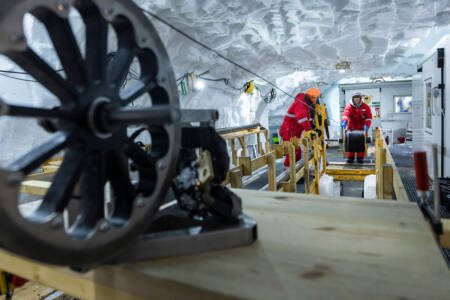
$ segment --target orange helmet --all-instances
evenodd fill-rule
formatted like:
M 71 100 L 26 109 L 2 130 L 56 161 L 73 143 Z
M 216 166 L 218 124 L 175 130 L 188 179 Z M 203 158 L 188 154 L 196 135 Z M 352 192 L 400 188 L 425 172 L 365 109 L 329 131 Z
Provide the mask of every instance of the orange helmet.
M 316 88 L 311 88 L 307 90 L 306 94 L 310 99 L 312 103 L 315 103 L 317 99 L 318 99 L 321 94 L 320 90 Z

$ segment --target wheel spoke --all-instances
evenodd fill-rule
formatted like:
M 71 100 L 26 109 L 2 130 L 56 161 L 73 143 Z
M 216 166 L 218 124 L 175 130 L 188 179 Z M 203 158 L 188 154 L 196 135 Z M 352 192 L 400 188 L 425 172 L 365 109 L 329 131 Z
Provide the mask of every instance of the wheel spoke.
M 74 118 L 72 114 L 66 111 L 62 111 L 57 108 L 51 109 L 32 107 L 23 106 L 15 105 L 8 104 L 0 98 L 0 115 L 4 115 L 20 117 L 40 118 L 53 119 L 62 119 L 66 120 Z
M 86 166 L 81 177 L 80 188 L 81 195 L 80 212 L 73 225 L 68 232 L 76 238 L 86 238 L 95 227 L 98 221 L 104 217 L 104 197 L 105 175 L 105 163 L 103 154 L 99 152 L 90 152 L 86 160 Z
M 122 100 L 123 98 L 124 105 L 128 105 L 138 98 L 151 90 L 156 87 L 156 83 L 153 80 L 146 84 L 140 80 L 138 80 L 129 85 L 124 89 L 120 91 L 120 96 Z
M 114 55 L 112 60 L 107 67 L 108 73 L 108 82 L 116 85 L 118 88 L 122 86 L 122 84 L 128 75 L 129 69 L 135 56 L 132 48 L 123 47 L 119 49 Z
M 115 151 L 108 154 L 107 161 L 107 173 L 113 189 L 114 191 L 114 211 L 110 220 L 113 225 L 122 225 L 127 222 L 129 216 L 131 215 L 133 200 L 135 196 L 135 192 L 130 180 L 127 159 L 123 155 Z
M 27 153 L 22 156 L 7 167 L 7 169 L 14 171 L 22 171 L 25 175 L 29 173 L 38 167 L 52 156 L 63 149 L 67 142 L 68 136 L 67 132 L 59 131 L 50 136 L 52 137 L 39 146 L 31 150 Z
M 48 191 L 44 198 L 42 203 L 36 212 L 30 217 L 37 221 L 41 221 L 51 216 L 56 212 L 62 212 L 67 205 L 72 195 L 75 186 L 79 179 L 83 164 L 83 157 L 85 153 L 84 151 L 77 149 L 68 149 L 65 154 L 62 164 L 58 170 Z
M 47 13 L 38 17 L 40 20 L 46 27 L 55 49 L 66 73 L 68 82 L 77 86 L 86 86 L 87 81 L 86 78 L 86 72 L 84 68 L 84 62 L 69 22 L 68 20 L 59 17 L 52 13 Z
M 5 54 L 15 62 L 44 86 L 57 97 L 58 97 L 61 103 L 73 103 L 77 101 L 76 93 L 72 86 L 66 81 L 51 67 L 32 50 L 29 48 L 23 52 L 10 52 Z
M 108 24 L 101 16 L 96 7 L 93 6 L 89 6 L 79 10 L 86 27 L 86 65 L 89 75 L 90 80 L 94 82 L 104 80 L 106 76 L 106 62 L 107 46 Z

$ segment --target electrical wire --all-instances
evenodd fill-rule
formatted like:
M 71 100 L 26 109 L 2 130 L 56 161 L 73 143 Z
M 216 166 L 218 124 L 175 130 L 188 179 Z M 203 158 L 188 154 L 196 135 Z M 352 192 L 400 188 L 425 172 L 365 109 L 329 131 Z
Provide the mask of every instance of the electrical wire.
M 1 73 L 0 72 L 0 76 L 3 76 L 8 78 L 17 80 L 27 82 L 39 82 L 39 81 L 28 79 L 24 79 L 11 76 Z
M 295 97 L 285 91 L 275 84 L 256 73 L 238 63 L 235 62 L 214 49 L 197 40 L 168 22 L 163 19 L 154 13 L 145 9 L 141 8 L 142 11 L 147 14 L 174 30 L 183 36 L 188 39 L 209 51 L 215 53 L 219 57 L 233 65 L 245 71 L 262 80 L 292 99 L 295 99 Z M 305 102 L 301 102 L 305 105 L 314 110 L 315 107 Z M 332 119 L 328 119 L 334 122 L 340 126 L 340 122 L 338 122 Z M 240 90 L 242 89 L 234 88 Z
M 186 38 L 197 44 L 211 52 L 215 53 L 219 57 L 233 65 L 245 71 L 262 80 L 283 93 L 289 97 L 295 100 L 295 97 L 282 89 L 275 84 L 256 73 L 238 63 L 237 63 L 223 55 L 216 50 L 197 40 L 184 32 L 178 28 L 166 21 L 154 13 L 145 9 L 141 8 L 143 12 L 151 16 L 160 22 L 164 24 L 180 34 Z M 305 105 L 309 107 L 314 110 L 315 107 L 305 102 L 301 102 Z M 335 120 L 329 119 L 339 125 L 341 124 Z

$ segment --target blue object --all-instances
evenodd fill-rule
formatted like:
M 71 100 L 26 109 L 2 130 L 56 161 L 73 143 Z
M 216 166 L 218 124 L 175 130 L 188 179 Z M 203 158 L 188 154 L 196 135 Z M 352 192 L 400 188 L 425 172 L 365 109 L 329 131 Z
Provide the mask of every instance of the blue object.
M 367 133 L 369 129 L 369 127 L 365 125 L 364 128 Z
M 342 123 L 341 127 L 344 129 L 348 128 L 347 127 L 347 121 L 342 121 Z

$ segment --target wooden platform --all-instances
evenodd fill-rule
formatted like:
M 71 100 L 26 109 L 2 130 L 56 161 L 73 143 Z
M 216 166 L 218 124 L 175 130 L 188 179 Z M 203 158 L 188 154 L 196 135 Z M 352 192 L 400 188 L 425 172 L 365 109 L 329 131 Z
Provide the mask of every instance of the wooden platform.
M 272 299 L 450 299 L 450 273 L 428 227 L 415 204 L 378 200 L 368 200 L 348 198 L 333 199 L 297 194 L 235 190 L 243 199 L 246 212 L 258 221 L 259 241 L 248 247 L 125 265 L 103 267 L 82 275 L 63 268 L 50 267 L 31 262 L 0 251 L 0 268 L 83 299 L 220 299 L 237 298 Z

